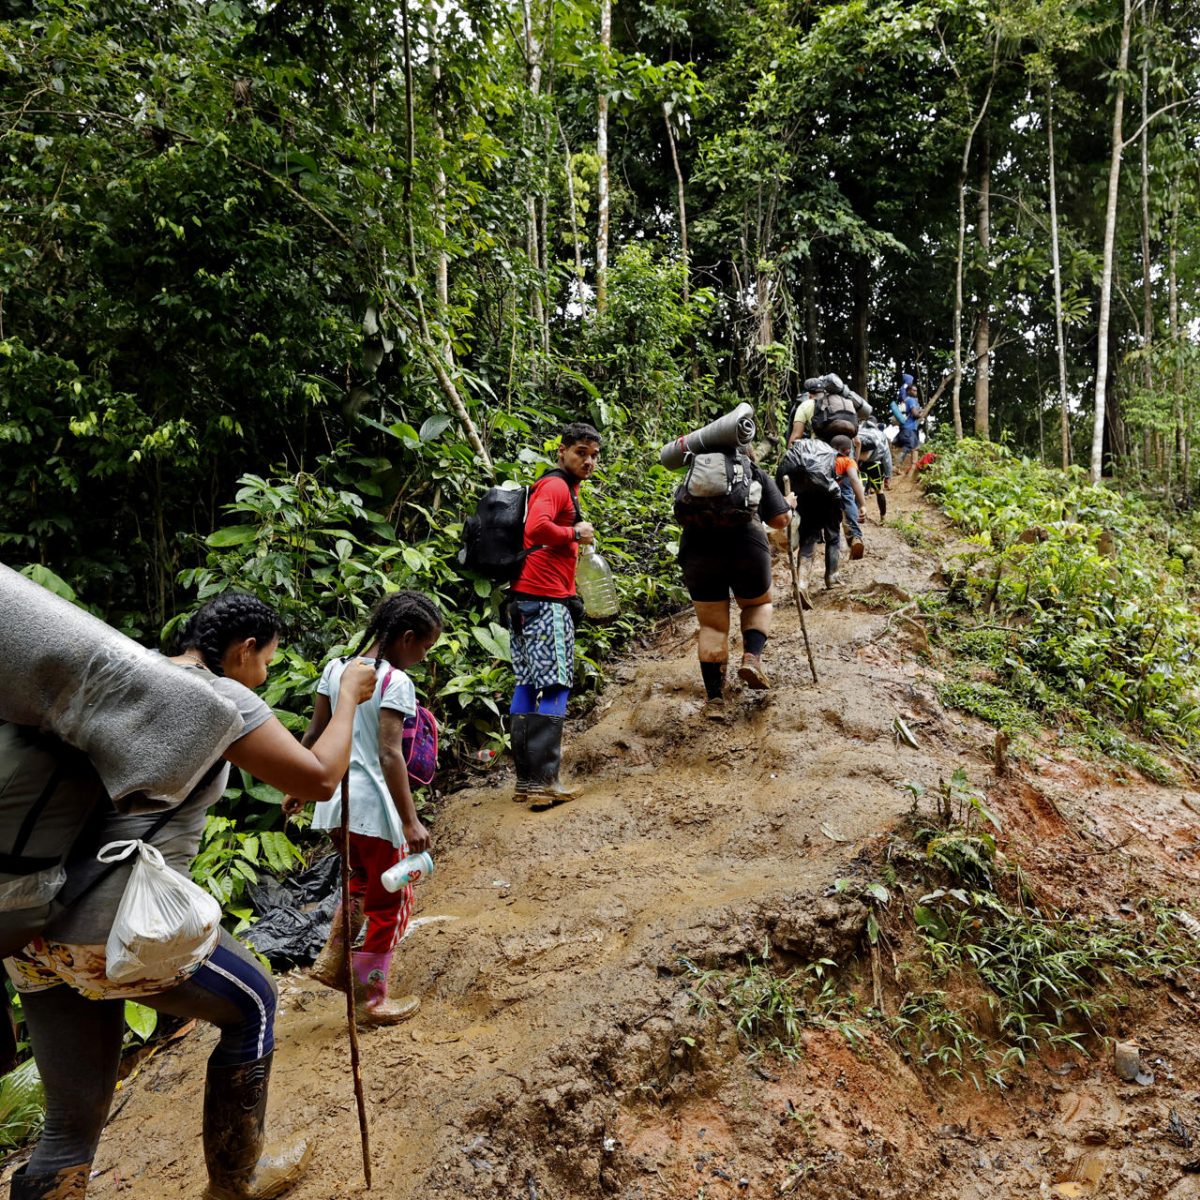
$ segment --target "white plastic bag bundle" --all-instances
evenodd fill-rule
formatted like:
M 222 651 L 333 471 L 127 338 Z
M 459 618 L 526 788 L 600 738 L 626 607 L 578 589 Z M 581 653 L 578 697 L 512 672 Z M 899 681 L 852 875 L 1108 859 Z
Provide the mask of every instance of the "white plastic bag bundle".
M 219 938 L 221 909 L 215 898 L 187 878 L 166 865 L 160 852 L 153 845 L 137 840 L 110 842 L 96 856 L 100 862 L 115 862 L 139 852 L 125 888 L 106 947 L 106 973 L 109 979 L 120 983 L 142 976 L 152 980 L 166 980 L 207 958 Z

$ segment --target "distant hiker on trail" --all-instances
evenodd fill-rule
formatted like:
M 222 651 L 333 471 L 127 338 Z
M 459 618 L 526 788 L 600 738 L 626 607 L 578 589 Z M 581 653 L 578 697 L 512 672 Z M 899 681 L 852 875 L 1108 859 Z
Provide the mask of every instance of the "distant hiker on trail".
M 578 497 L 581 483 L 593 474 L 600 458 L 601 436 L 592 425 L 576 421 L 564 427 L 557 453 L 558 466 L 544 473 L 530 492 L 524 528 L 525 558 L 510 594 L 508 610 L 516 685 L 510 706 L 513 755 L 516 767 L 515 802 L 529 802 L 532 811 L 542 811 L 575 798 L 577 792 L 560 781 L 562 735 L 574 672 L 575 627 L 584 610 L 576 592 L 576 570 L 580 546 L 594 543 L 594 527 L 583 519 Z
M 428 850 L 432 841 L 415 808 L 405 756 L 405 719 L 417 717 L 416 691 L 405 670 L 423 661 L 442 632 L 442 616 L 434 603 L 419 592 L 401 591 L 385 597 L 375 609 L 359 647 L 350 658 L 332 660 L 325 667 L 318 684 L 314 712 L 302 744 L 310 745 L 323 734 L 338 700 L 344 674 L 360 655 L 373 660 L 376 684 L 371 700 L 361 705 L 355 721 L 348 782 L 351 937 L 356 938 L 365 920 L 366 930 L 362 951 L 351 951 L 357 1021 L 364 1026 L 392 1025 L 410 1017 L 419 1009 L 420 999 L 412 995 L 393 1000 L 388 998 L 390 964 L 394 950 L 404 933 L 411 915 L 413 892 L 411 884 L 394 893 L 383 887 L 380 876 L 404 856 Z M 311 972 L 319 982 L 344 991 L 347 948 L 343 939 L 343 915 L 339 904 L 328 939 Z M 316 805 L 312 828 L 328 830 L 339 845 L 342 818 L 340 790 Z M 302 804 L 289 796 L 283 810 L 291 816 Z
M 812 608 L 809 594 L 812 563 L 816 545 L 823 540 L 825 545 L 825 585 L 827 589 L 837 587 L 843 506 L 843 497 L 836 470 L 837 454 L 827 443 L 812 438 L 804 438 L 790 446 L 776 473 L 776 482 L 781 491 L 789 483 L 795 496 L 799 544 L 798 587 L 803 607 Z
M 890 444 L 884 432 L 871 421 L 860 428 L 857 442 L 857 460 L 861 481 L 868 494 L 875 493 L 881 525 L 886 516 L 887 502 L 884 492 L 889 489 L 893 471 L 893 464 Z
M 743 648 L 739 677 L 751 690 L 766 690 L 770 685 L 761 660 L 769 635 L 772 615 L 771 556 L 762 522 L 780 530 L 788 525 L 792 505 L 750 457 L 747 445 L 735 442 L 726 448 L 687 456 L 688 474 L 675 493 L 674 514 L 682 529 L 678 557 L 699 624 L 698 654 L 706 695 L 705 715 L 712 720 L 726 719 L 724 688 L 727 662 L 731 595 L 738 605 Z
M 860 423 L 871 416 L 872 409 L 864 399 L 845 385 L 839 376 L 832 373 L 805 381 L 806 396 L 794 408 L 791 416 L 787 446 L 807 434 L 826 441 L 839 434 L 855 437 Z
M 866 501 L 857 466 L 854 444 L 850 438 L 844 435 L 836 435 L 830 442 L 836 454 L 835 469 L 843 504 L 843 517 L 852 560 L 862 559 L 864 546 L 861 528 L 858 519 Z
M 891 413 L 900 427 L 893 444 L 897 452 L 896 469 L 906 476 L 913 470 L 920 439 L 920 418 L 921 406 L 911 375 L 905 374 L 896 399 L 891 402 Z
M 203 1111 L 203 1140 L 209 1179 L 205 1200 L 254 1200 L 281 1195 L 306 1171 L 312 1146 L 299 1136 L 276 1151 L 264 1152 L 264 1128 L 277 996 L 271 976 L 253 955 L 224 930 L 212 951 L 163 979 L 147 974 L 115 983 L 106 975 L 106 944 L 133 865 L 129 858 L 104 875 L 95 850 L 109 843 L 139 838 L 158 848 L 169 867 L 186 875 L 199 846 L 207 811 L 224 793 L 230 762 L 272 786 L 312 800 L 328 794 L 348 769 L 354 712 L 370 695 L 374 677 L 369 665 L 348 666 L 341 698 L 323 736 L 309 748 L 302 747 L 251 689 L 262 686 L 278 644 L 279 620 L 273 609 L 249 596 L 228 592 L 204 605 L 184 626 L 172 663 L 200 675 L 237 706 L 243 722 L 241 735 L 224 751 L 225 764 L 179 806 L 165 813 L 101 811 L 87 850 L 68 866 L 68 881 L 58 899 L 62 912 L 47 923 L 45 933 L 5 962 L 22 1004 L 47 1103 L 45 1128 L 29 1162 L 11 1177 L 15 1200 L 82 1200 L 115 1089 L 125 1029 L 126 997 L 176 1017 L 203 1019 L 217 1026 L 221 1035 L 208 1062 Z

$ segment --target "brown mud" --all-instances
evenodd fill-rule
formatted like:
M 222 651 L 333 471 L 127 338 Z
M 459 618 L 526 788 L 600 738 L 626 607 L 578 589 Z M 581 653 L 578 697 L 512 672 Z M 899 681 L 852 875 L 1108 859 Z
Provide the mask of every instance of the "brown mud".
M 836 1029 L 809 1029 L 798 1063 L 746 1056 L 726 1012 L 697 1013 L 680 958 L 708 967 L 733 966 L 765 944 L 801 965 L 824 957 L 849 965 L 862 948 L 865 906 L 830 889 L 911 807 L 904 780 L 932 785 L 961 765 L 1005 822 L 1005 849 L 1057 904 L 1076 911 L 1121 913 L 1137 896 L 1194 897 L 1200 877 L 1200 794 L 1124 779 L 1044 738 L 1034 762 L 1014 762 L 1003 779 L 992 773 L 993 730 L 939 705 L 936 670 L 917 659 L 925 636 L 920 624 L 881 609 L 937 586 L 943 525 L 912 485 L 901 482 L 889 497 L 900 527 L 866 525 L 867 557 L 844 565 L 844 588 L 815 594 L 808 624 L 822 684 L 811 686 L 784 557 L 776 563 L 776 626 L 765 657 L 775 688 L 764 696 L 735 689 L 727 726 L 704 721 L 691 618 L 666 623 L 651 648 L 624 662 L 585 725 L 569 734 L 566 756 L 587 793 L 579 801 L 539 815 L 514 804 L 503 772 L 447 798 L 434 830 L 438 874 L 418 892 L 418 923 L 395 957 L 392 990 L 417 992 L 423 1008 L 409 1024 L 362 1035 L 377 1195 L 403 1200 L 432 1196 L 529 1200 L 912 1197 L 934 1200 L 1019 1197 L 1200 1198 L 1188 1136 L 1200 1137 L 1199 1001 L 1183 985 L 1155 990 L 1126 1011 L 1114 1033 L 1138 1039 L 1156 1082 L 1144 1088 L 1118 1080 L 1105 1042 L 1033 1063 L 1005 1092 L 942 1079 L 911 1065 L 877 1032 L 858 1053 Z M 278 1135 L 304 1130 L 320 1139 L 316 1166 L 292 1194 L 298 1200 L 364 1196 L 341 997 L 294 973 L 283 978 L 269 1125 Z M 199 1197 L 205 1176 L 199 1131 L 205 1060 L 215 1036 L 202 1028 L 156 1052 L 121 1089 L 97 1156 L 91 1196 Z M 895 717 L 913 730 L 919 749 L 895 741 Z

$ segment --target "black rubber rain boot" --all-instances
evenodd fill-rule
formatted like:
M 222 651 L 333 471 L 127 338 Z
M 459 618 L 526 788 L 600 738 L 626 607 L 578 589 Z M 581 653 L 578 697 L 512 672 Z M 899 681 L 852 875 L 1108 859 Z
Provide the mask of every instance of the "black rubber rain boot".
M 283 1195 L 306 1173 L 312 1154 L 312 1143 L 299 1137 L 283 1146 L 264 1152 L 264 1129 L 272 1053 L 264 1058 L 234 1067 L 208 1067 L 204 1100 L 203 1139 L 209 1183 L 204 1200 L 268 1200 Z
M 12 1174 L 10 1196 L 14 1200 L 85 1200 L 91 1169 L 91 1162 L 65 1168 L 50 1174 L 30 1175 L 24 1166 Z
M 515 766 L 516 778 L 513 800 L 519 804 L 528 801 L 531 788 L 530 754 L 528 745 L 529 733 L 528 724 L 530 717 L 537 714 L 512 714 L 510 718 L 511 738 L 511 750 Z
M 561 764 L 561 741 L 565 722 L 563 717 L 529 713 L 526 717 L 529 778 L 529 789 L 525 797 L 531 801 L 531 811 L 542 811 L 576 798 L 577 792 L 562 784 L 559 779 Z
M 839 546 L 837 540 L 827 540 L 825 546 L 825 586 L 827 590 L 837 586 L 840 581 L 838 573 L 839 561 Z
M 879 491 L 876 495 L 878 509 L 881 525 L 886 518 L 887 510 L 887 498 L 883 491 Z

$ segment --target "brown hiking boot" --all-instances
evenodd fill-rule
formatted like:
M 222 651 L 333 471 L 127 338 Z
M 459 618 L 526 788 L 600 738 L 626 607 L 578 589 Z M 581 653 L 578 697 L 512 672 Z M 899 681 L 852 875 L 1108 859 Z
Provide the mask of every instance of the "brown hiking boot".
M 769 689 L 770 684 L 762 665 L 760 656 L 748 653 L 744 653 L 738 673 L 739 677 L 746 686 L 752 690 L 760 691 Z
M 728 714 L 724 697 L 719 696 L 707 699 L 701 714 L 708 720 L 720 723 L 727 722 Z
M 865 551 L 864 541 L 857 537 L 850 540 L 850 558 L 856 561 L 861 559 Z

